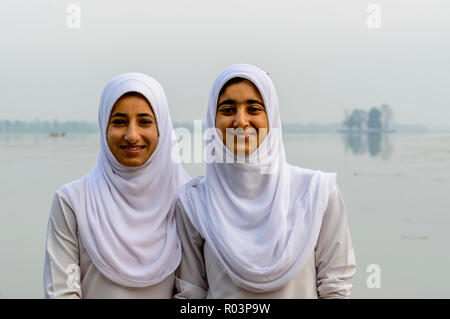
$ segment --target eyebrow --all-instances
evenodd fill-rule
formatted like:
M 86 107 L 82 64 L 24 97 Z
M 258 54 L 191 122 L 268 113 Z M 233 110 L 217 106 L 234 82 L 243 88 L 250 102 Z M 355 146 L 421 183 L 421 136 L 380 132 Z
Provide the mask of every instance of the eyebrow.
M 264 107 L 265 107 L 264 103 L 261 102 L 257 100 L 247 100 L 247 104 L 258 104 Z
M 136 116 L 140 117 L 144 117 L 148 116 L 149 117 L 154 118 L 151 114 L 147 113 L 140 113 Z
M 127 115 L 123 113 L 116 113 L 112 115 L 111 118 L 116 117 L 127 117 Z M 146 116 L 153 118 L 154 118 L 151 114 L 147 113 L 140 113 L 136 116 L 141 117 L 148 117 Z
M 127 117 L 127 115 L 123 113 L 116 113 L 112 115 L 111 118 L 116 117 Z
M 246 104 L 258 104 L 264 107 L 266 106 L 261 102 L 257 100 L 251 99 L 246 101 Z M 227 99 L 218 104 L 217 108 L 221 106 L 221 105 L 228 104 L 236 104 L 234 100 L 228 99 Z

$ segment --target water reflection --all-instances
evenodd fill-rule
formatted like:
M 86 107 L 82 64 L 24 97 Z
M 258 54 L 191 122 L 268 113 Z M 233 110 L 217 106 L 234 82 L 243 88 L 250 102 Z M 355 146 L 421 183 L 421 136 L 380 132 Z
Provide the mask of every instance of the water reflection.
M 379 156 L 384 159 L 388 159 L 392 152 L 392 147 L 389 141 L 389 133 L 375 132 L 345 132 L 342 136 L 345 147 L 345 151 L 346 155 L 350 150 L 353 155 L 361 155 L 367 152 L 373 157 L 377 157 Z
M 63 136 L 53 136 L 47 133 L 9 133 L 5 134 L 0 134 L 0 146 L 9 146 L 12 144 L 16 145 L 27 146 L 31 145 L 40 146 L 50 144 L 71 144 L 75 143 L 80 144 L 94 142 L 99 139 L 98 134 L 94 133 L 78 133 L 66 134 Z
M 367 136 L 369 153 L 370 153 L 371 156 L 378 156 L 381 152 L 381 148 L 382 134 L 380 133 L 369 133 Z

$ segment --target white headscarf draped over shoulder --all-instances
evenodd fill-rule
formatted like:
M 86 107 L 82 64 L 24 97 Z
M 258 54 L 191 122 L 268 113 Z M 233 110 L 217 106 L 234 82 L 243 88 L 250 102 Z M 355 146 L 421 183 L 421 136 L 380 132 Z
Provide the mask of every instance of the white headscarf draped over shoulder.
M 116 77 L 107 84 L 102 93 L 98 117 L 100 129 L 100 152 L 98 162 L 95 168 L 81 180 L 81 184 L 71 183 L 65 185 L 60 189 L 67 198 L 76 215 L 80 235 L 87 252 L 95 265 L 107 278 L 122 285 L 133 287 L 146 287 L 160 282 L 176 270 L 181 258 L 181 248 L 174 219 L 174 201 L 177 188 L 190 179 L 188 175 L 177 160 L 178 153 L 172 154 L 173 149 L 177 146 L 164 90 L 158 82 L 146 75 L 138 73 L 128 73 Z M 159 132 L 158 144 L 152 155 L 141 167 L 127 167 L 120 164 L 109 149 L 107 142 L 106 131 L 113 106 L 120 97 L 129 92 L 139 92 L 149 101 L 155 115 Z
M 196 178 L 182 187 L 179 193 L 179 198 L 193 225 L 202 235 L 215 254 L 224 270 L 236 285 L 254 292 L 266 292 L 281 288 L 297 273 L 310 257 L 314 250 L 319 235 L 323 214 L 327 206 L 329 195 L 336 182 L 336 174 L 295 167 L 287 163 L 282 139 L 281 124 L 277 94 L 274 85 L 266 72 L 252 65 L 239 64 L 230 66 L 220 73 L 211 90 L 207 114 L 207 129 L 214 128 L 218 98 L 221 89 L 228 80 L 237 77 L 248 79 L 257 87 L 264 101 L 269 124 L 269 133 L 255 152 L 243 158 L 230 151 L 215 133 L 205 146 L 213 150 L 211 163 L 207 163 L 206 176 Z

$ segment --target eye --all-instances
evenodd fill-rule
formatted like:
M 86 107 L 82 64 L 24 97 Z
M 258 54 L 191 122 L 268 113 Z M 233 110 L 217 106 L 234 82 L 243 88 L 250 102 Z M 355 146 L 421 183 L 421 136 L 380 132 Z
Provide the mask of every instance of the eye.
M 233 108 L 231 107 L 224 107 L 220 109 L 220 112 L 224 114 L 231 114 L 233 112 Z
M 249 108 L 248 106 L 248 111 L 251 113 L 255 113 L 263 110 L 261 109 L 263 108 L 256 106 L 250 106 Z
M 153 122 L 150 120 L 141 120 L 139 123 L 142 125 L 151 125 Z
M 126 121 L 122 119 L 114 119 L 111 123 L 115 125 L 122 125 L 126 124 Z

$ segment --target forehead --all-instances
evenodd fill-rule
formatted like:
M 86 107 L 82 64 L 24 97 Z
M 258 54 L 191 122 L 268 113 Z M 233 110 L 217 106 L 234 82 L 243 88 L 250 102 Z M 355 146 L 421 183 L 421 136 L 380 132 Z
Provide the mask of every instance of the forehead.
M 255 85 L 251 81 L 244 79 L 236 83 L 229 84 L 225 83 L 218 98 L 219 100 L 225 98 L 237 98 L 241 97 L 245 98 L 252 97 L 262 99 L 261 95 L 259 91 Z
M 135 94 L 126 94 L 122 96 L 117 100 L 112 109 L 111 114 L 118 112 L 127 114 L 142 113 L 149 113 L 153 115 L 153 111 L 149 102 L 143 95 L 137 93 Z

